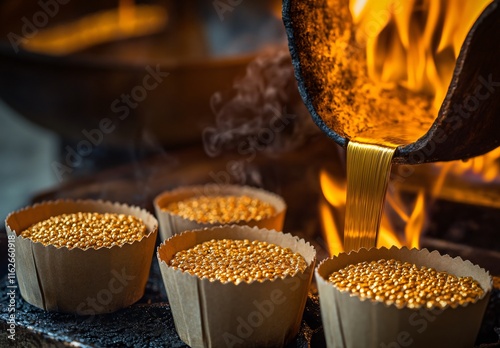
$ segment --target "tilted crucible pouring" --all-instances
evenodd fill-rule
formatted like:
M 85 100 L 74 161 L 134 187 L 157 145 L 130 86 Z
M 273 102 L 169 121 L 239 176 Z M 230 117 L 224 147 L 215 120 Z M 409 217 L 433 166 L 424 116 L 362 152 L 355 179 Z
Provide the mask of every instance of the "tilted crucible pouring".
M 355 65 L 364 55 L 363 47 L 356 43 L 355 30 L 347 0 L 283 0 L 283 18 L 287 32 L 290 50 L 301 95 L 316 124 L 330 137 L 345 148 L 351 139 L 363 140 L 359 133 L 369 131 L 380 132 L 382 141 L 398 147 L 393 159 L 394 163 L 410 164 L 465 159 L 486 153 L 500 145 L 500 43 L 500 1 L 496 0 L 484 9 L 468 32 L 457 59 L 452 78 L 439 111 L 435 111 L 425 131 L 418 136 L 398 139 L 399 134 L 414 131 L 414 123 L 418 121 L 419 113 L 432 112 L 424 96 L 398 87 L 387 93 L 374 84 L 359 88 L 367 77 L 362 65 Z M 398 123 L 384 123 L 388 113 L 401 113 Z M 367 105 L 359 105 L 360 100 L 368 100 Z M 364 118 L 361 125 L 357 124 L 359 117 Z M 416 115 L 410 123 L 410 114 Z

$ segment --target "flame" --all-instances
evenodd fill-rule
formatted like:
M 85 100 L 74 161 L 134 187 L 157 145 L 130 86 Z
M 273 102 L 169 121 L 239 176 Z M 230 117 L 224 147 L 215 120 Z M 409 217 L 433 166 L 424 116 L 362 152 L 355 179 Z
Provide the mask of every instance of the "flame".
M 436 164 L 436 166 L 442 170 L 441 175 L 444 176 L 468 176 L 479 179 L 483 182 L 488 183 L 494 182 L 500 180 L 500 146 L 485 155 L 473 158 L 466 161 L 456 161 L 445 164 Z
M 133 0 L 120 0 L 120 5 L 118 9 L 104 10 L 100 12 L 88 15 L 76 21 L 41 30 L 32 38 L 22 43 L 23 48 L 35 52 L 53 55 L 66 55 L 100 44 L 117 40 L 148 35 L 158 32 L 165 27 L 167 20 L 167 13 L 163 7 L 152 5 L 141 5 L 135 6 Z
M 346 205 L 346 187 L 345 183 L 341 180 L 336 180 L 324 170 L 320 170 L 320 184 L 323 193 L 325 197 L 329 204 L 336 208 L 340 208 Z
M 335 220 L 333 213 L 330 207 L 326 202 L 322 201 L 320 203 L 320 209 L 322 229 L 324 231 L 324 235 L 327 246 L 328 251 L 331 256 L 335 256 L 344 251 L 340 231 L 337 226 L 338 221 Z
M 425 190 L 421 189 L 416 196 L 413 205 L 405 203 L 399 192 L 392 190 L 388 191 L 386 199 L 386 205 L 383 214 L 377 242 L 377 247 L 388 247 L 395 246 L 400 247 L 405 246 L 409 248 L 419 248 L 420 244 L 420 236 L 424 229 L 426 213 L 425 196 Z
M 392 88 L 398 85 L 415 92 L 422 92 L 434 97 L 434 106 L 438 110 L 445 96 L 451 80 L 456 60 L 466 36 L 475 21 L 484 9 L 493 0 L 438 0 L 351 0 L 349 5 L 353 20 L 357 28 L 356 38 L 359 43 L 366 46 L 366 56 L 369 76 L 376 83 Z
M 320 201 L 320 211 L 322 227 L 329 254 L 334 256 L 344 251 L 343 244 L 343 230 L 346 199 L 346 186 L 344 181 L 339 179 L 335 179 L 324 170 L 321 170 L 319 175 L 320 185 L 322 188 L 324 199 Z
M 425 223 L 425 190 L 422 189 L 416 196 L 413 205 L 405 204 L 400 194 L 394 190 L 389 190 L 386 199 L 386 205 L 383 213 L 377 241 L 377 247 L 406 246 L 410 248 L 418 248 L 420 236 L 423 230 Z M 323 198 L 320 202 L 319 211 L 323 234 L 327 245 L 327 249 L 332 257 L 344 251 L 342 240 L 343 240 L 343 230 L 346 200 L 346 191 L 345 178 L 338 178 L 333 176 L 324 169 L 320 171 L 319 178 Z
M 445 163 L 437 163 L 427 170 L 436 171 L 429 176 L 437 175 L 431 191 L 433 197 L 455 202 L 499 208 L 500 204 L 498 197 L 500 193 L 500 148 L 498 148 L 482 156 L 470 159 L 467 161 L 457 161 Z
M 425 221 L 425 194 L 423 190 L 421 190 L 418 195 L 413 208 L 412 212 L 407 221 L 405 229 L 406 245 L 410 248 L 419 248 L 420 235 L 424 225 Z
M 486 186 L 487 190 L 499 192 L 497 183 L 500 183 L 500 147 L 483 156 L 471 159 L 466 162 L 461 161 L 433 164 L 433 166 L 439 170 L 439 174 L 430 187 L 426 187 L 422 182 L 416 191 L 408 190 L 416 194 L 412 202 L 408 202 L 407 198 L 403 199 L 402 192 L 406 189 L 404 185 L 392 185 L 387 192 L 386 199 L 377 241 L 377 247 L 406 246 L 410 248 L 419 248 L 421 234 L 424 230 L 426 221 L 426 199 L 441 197 L 448 200 L 468 202 L 475 193 L 469 190 L 465 193 L 462 188 L 467 181 L 479 181 L 483 184 L 494 183 L 494 187 Z M 322 229 L 331 256 L 336 255 L 343 251 L 343 231 L 346 197 L 346 191 L 345 178 L 339 178 L 330 174 L 324 168 L 319 175 L 319 180 L 323 196 L 319 210 Z M 483 204 L 487 206 L 498 206 L 498 201 L 492 204 L 491 198 L 481 200 L 482 189 L 472 204 Z M 451 177 L 456 177 L 461 185 L 459 189 L 452 187 L 452 183 L 446 180 Z M 431 169 L 428 165 L 426 168 Z

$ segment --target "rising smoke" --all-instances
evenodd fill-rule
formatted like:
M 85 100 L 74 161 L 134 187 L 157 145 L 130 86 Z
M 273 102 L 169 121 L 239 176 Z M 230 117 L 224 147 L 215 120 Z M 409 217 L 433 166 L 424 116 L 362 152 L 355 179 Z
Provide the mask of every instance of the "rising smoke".
M 210 156 L 214 157 L 228 151 L 237 151 L 241 153 L 242 149 L 254 146 L 261 152 L 272 156 L 295 149 L 303 144 L 311 135 L 320 132 L 313 122 L 299 95 L 289 52 L 286 47 L 279 47 L 264 52 L 248 65 L 245 76 L 235 81 L 232 91 L 220 92 L 214 94 L 211 100 L 211 106 L 215 116 L 215 125 L 205 128 L 203 132 L 203 142 L 206 153 Z

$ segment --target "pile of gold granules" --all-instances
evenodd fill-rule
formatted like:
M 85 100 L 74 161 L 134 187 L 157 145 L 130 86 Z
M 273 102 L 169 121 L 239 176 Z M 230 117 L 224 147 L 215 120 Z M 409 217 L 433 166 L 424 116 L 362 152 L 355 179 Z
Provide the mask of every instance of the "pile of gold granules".
M 271 280 L 302 272 L 307 268 L 307 263 L 301 255 L 289 249 L 265 242 L 259 241 L 221 239 L 223 240 L 210 240 L 183 251 L 177 252 L 169 263 L 171 267 L 202 278 L 207 278 L 212 281 L 231 282 L 235 283 Z
M 200 223 L 207 223 L 212 224 L 217 223 L 226 224 L 241 221 L 260 220 L 272 216 L 275 212 L 275 208 L 270 204 L 261 200 L 244 195 L 240 196 L 199 196 L 172 203 L 162 209 L 187 219 L 193 220 Z
M 395 305 L 399 308 L 405 307 L 412 308 L 443 308 L 447 306 L 456 307 L 463 304 L 476 301 L 484 292 L 479 283 L 470 277 L 457 277 L 446 272 L 440 272 L 428 267 L 419 267 L 411 263 L 392 260 L 378 260 L 380 261 L 363 262 L 348 266 L 331 274 L 328 280 L 334 284 L 340 291 L 347 291 L 360 297 Z
M 77 213 L 59 215 L 37 223 L 22 232 L 21 236 L 28 238 L 34 242 L 39 242 L 45 245 L 52 245 L 58 247 L 79 248 L 83 249 L 90 248 L 109 247 L 133 242 L 142 239 L 146 232 L 146 227 L 142 220 L 133 216 L 122 214 L 81 212 Z

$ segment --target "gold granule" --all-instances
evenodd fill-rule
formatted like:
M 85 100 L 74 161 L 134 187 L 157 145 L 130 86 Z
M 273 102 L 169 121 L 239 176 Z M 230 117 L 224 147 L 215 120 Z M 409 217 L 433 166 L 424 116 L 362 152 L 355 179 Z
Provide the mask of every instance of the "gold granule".
M 399 308 L 405 307 L 412 308 L 443 308 L 447 306 L 456 307 L 463 304 L 476 301 L 484 292 L 479 283 L 471 277 L 457 277 L 446 272 L 440 272 L 424 266 L 419 267 L 411 263 L 393 260 L 378 260 L 380 261 L 363 262 L 348 266 L 331 274 L 328 279 L 341 291 L 349 291 L 351 294 L 388 304 L 394 304 Z
M 261 200 L 244 195 L 240 196 L 200 196 L 191 198 L 181 201 L 172 203 L 162 209 L 187 219 L 193 220 L 200 223 L 207 223 L 211 224 L 218 223 L 226 224 L 241 221 L 260 220 L 272 216 L 275 212 L 275 208 L 270 204 Z
M 22 232 L 20 235 L 35 242 L 39 242 L 45 245 L 52 245 L 58 247 L 79 248 L 83 249 L 90 248 L 109 247 L 117 245 L 121 245 L 142 239 L 146 232 L 146 227 L 142 220 L 133 216 L 122 214 L 79 212 L 80 213 L 65 214 L 59 215 L 37 223 Z
M 207 278 L 212 281 L 231 282 L 237 284 L 244 282 L 271 280 L 302 272 L 308 267 L 305 259 L 298 253 L 294 253 L 291 249 L 260 241 L 221 239 L 223 240 L 210 240 L 183 251 L 177 252 L 169 263 L 171 267 L 202 278 Z

